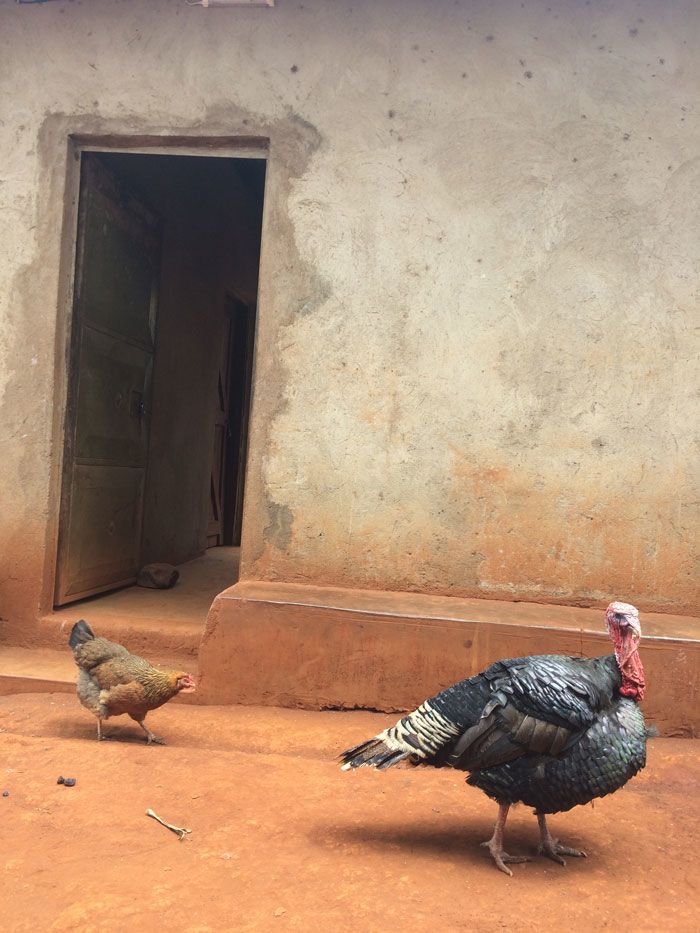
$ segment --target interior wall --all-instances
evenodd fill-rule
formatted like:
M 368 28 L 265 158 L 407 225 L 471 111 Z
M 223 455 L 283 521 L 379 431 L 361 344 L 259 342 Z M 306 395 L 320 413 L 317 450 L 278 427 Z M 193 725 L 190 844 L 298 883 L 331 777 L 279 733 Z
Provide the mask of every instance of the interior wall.
M 71 266 L 61 259 L 69 135 L 153 134 L 266 138 L 270 141 L 253 408 L 242 554 L 242 577 L 582 604 L 623 597 L 646 609 L 691 613 L 697 606 L 697 408 L 689 387 L 698 381 L 696 336 L 700 173 L 697 109 L 700 63 L 692 37 L 700 32 L 700 7 L 692 0 L 561 0 L 385 0 L 307 0 L 264 8 L 203 9 L 172 0 L 94 0 L 88 3 L 1 4 L 3 122 L 0 126 L 0 255 L 0 439 L 4 474 L 0 518 L 1 615 L 18 628 L 36 615 L 51 569 L 65 371 L 64 296 Z
M 253 301 L 257 290 L 261 204 L 260 177 L 264 175 L 264 164 L 258 160 L 239 169 L 236 162 L 226 159 L 148 155 L 101 154 L 100 158 L 160 215 L 162 222 L 162 245 L 155 359 L 151 402 L 149 408 L 149 454 L 144 514 L 143 561 L 180 563 L 202 554 L 206 547 L 215 414 L 218 405 L 217 382 L 223 335 L 226 290 L 231 289 Z

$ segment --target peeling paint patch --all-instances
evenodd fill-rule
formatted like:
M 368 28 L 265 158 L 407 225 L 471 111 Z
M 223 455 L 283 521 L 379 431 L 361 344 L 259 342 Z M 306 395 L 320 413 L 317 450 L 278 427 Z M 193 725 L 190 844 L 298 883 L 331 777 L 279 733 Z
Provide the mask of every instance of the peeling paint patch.
M 265 528 L 263 533 L 265 541 L 269 541 L 282 551 L 286 550 L 290 544 L 292 532 L 292 526 L 294 517 L 292 512 L 288 506 L 268 500 L 268 511 L 270 518 L 270 522 Z

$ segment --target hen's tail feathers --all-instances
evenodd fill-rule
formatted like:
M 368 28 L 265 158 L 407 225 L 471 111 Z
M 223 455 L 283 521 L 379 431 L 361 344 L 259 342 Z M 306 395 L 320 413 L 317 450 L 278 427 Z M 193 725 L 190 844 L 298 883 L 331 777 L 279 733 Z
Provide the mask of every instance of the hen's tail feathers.
M 69 639 L 69 646 L 73 649 L 89 641 L 95 637 L 94 633 L 86 621 L 80 619 L 72 628 Z

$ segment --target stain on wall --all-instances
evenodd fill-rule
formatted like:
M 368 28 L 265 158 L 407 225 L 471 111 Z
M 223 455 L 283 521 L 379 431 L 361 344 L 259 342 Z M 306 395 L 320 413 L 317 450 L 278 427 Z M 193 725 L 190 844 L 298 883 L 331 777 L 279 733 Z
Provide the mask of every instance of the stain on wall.
M 617 596 L 660 611 L 691 612 L 697 606 L 697 468 L 696 343 L 700 168 L 696 99 L 700 67 L 689 38 L 700 26 L 700 11 L 692 0 L 597 2 L 374 2 L 284 4 L 272 9 L 202 10 L 166 0 L 1 6 L 0 27 L 6 39 L 6 76 L 15 75 L 0 132 L 0 205 L 9 220 L 1 230 L 0 436 L 5 474 L 0 532 L 4 617 L 33 618 L 51 565 L 64 339 L 56 309 L 62 278 L 71 273 L 60 252 L 68 133 L 198 133 L 269 137 L 270 153 L 242 561 L 242 577 L 586 604 Z M 176 60 L 184 78 L 172 81 Z

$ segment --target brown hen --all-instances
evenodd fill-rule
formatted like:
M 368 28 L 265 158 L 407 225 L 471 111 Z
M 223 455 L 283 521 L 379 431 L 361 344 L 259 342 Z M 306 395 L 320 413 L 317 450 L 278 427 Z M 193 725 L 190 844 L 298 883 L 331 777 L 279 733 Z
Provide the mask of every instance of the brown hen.
M 181 691 L 193 689 L 196 683 L 188 673 L 181 671 L 161 671 L 144 659 L 131 653 L 125 647 L 101 637 L 96 637 L 87 622 L 80 620 L 73 626 L 69 640 L 78 668 L 77 694 L 80 701 L 97 719 L 97 741 L 103 738 L 101 726 L 103 720 L 126 713 L 140 725 L 146 735 L 148 743 L 165 744 L 144 724 L 146 714 L 164 704 Z

